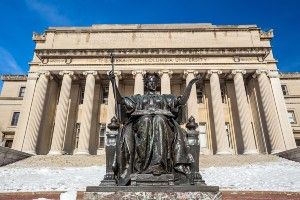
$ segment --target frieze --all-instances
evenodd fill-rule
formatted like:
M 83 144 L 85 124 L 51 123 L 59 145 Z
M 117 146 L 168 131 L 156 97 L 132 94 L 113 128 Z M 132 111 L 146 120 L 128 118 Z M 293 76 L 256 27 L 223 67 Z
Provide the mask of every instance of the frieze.
M 115 58 L 115 65 L 134 65 L 145 64 L 149 65 L 164 64 L 195 64 L 204 63 L 208 64 L 221 63 L 235 63 L 233 57 L 200 57 L 192 56 L 194 57 L 188 56 L 190 57 L 173 56 L 175 57 L 135 57 L 137 58 L 129 57 L 123 57 Z M 111 65 L 111 59 L 109 58 L 101 57 L 99 58 L 73 58 L 71 63 L 66 63 L 66 59 L 54 58 L 49 58 L 49 62 L 42 64 L 51 65 L 63 65 L 67 64 L 80 65 Z M 239 57 L 240 60 L 239 63 L 258 63 L 257 57 L 252 58 L 250 57 Z
M 229 57 L 236 56 L 254 56 L 259 57 L 257 56 L 266 57 L 270 52 L 271 47 L 254 47 L 252 48 L 209 48 L 187 49 L 142 49 L 72 49 L 74 50 L 68 49 L 36 49 L 35 52 L 37 56 L 41 59 L 52 57 L 58 58 L 59 57 L 69 58 L 80 57 L 109 57 L 112 51 L 114 53 L 116 58 L 125 57 L 148 56 L 154 57 L 155 56 L 231 56 Z

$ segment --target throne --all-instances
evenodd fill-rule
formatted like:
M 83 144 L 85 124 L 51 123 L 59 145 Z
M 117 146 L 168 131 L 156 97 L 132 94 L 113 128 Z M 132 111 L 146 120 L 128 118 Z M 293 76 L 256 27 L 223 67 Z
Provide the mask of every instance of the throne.
M 192 116 L 188 119 L 188 123 L 186 124 L 187 132 L 186 137 L 187 141 L 187 145 L 189 149 L 189 153 L 193 156 L 194 161 L 191 166 L 191 173 L 189 179 L 190 185 L 206 185 L 202 178 L 199 172 L 199 164 L 200 146 L 198 137 L 199 133 L 196 129 L 199 125 L 195 122 L 195 118 Z M 119 133 L 120 125 L 115 117 L 113 117 L 107 127 L 109 130 L 106 134 L 107 139 L 106 146 L 106 173 L 103 180 L 102 180 L 100 185 L 107 186 L 116 186 L 116 181 L 114 176 L 114 172 L 112 168 L 115 154 L 117 141 L 117 137 Z M 150 174 L 135 174 L 131 176 L 131 186 L 147 186 L 152 185 L 161 186 L 174 185 L 174 178 L 173 174 L 164 174 L 157 176 Z

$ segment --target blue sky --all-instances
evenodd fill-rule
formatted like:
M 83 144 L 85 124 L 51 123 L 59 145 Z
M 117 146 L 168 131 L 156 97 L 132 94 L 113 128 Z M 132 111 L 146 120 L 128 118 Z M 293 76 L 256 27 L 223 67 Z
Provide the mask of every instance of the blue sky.
M 300 71 L 300 1 L 294 0 L 287 0 L 283 1 L 279 0 L 210 0 L 171 0 L 167 1 L 161 0 L 98 0 L 98 1 L 86 0 L 0 0 L 0 9 L 0 74 L 7 73 L 26 73 L 28 70 L 28 63 L 31 59 L 33 54 L 34 44 L 32 40 L 32 32 L 42 32 L 49 26 L 89 26 L 93 24 L 112 23 L 120 23 L 124 24 L 133 23 L 210 23 L 218 25 L 227 24 L 256 24 L 264 30 L 274 29 L 275 37 L 272 42 L 274 57 L 279 60 L 278 68 L 282 71 Z

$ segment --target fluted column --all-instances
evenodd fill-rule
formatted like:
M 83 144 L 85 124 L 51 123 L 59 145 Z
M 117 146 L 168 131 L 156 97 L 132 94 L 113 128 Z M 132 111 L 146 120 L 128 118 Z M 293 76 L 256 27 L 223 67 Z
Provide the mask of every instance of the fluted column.
M 95 77 L 98 73 L 95 71 L 87 71 L 83 73 L 86 77 L 86 81 L 84 97 L 82 108 L 82 119 L 78 143 L 78 148 L 75 153 L 76 154 L 89 154 L 89 148 L 91 129 L 92 117 L 93 105 L 95 89 Z
M 271 84 L 273 93 L 276 106 L 279 119 L 282 132 L 285 143 L 286 148 L 287 150 L 292 149 L 297 147 L 295 141 L 291 125 L 288 120 L 288 114 L 282 90 L 278 72 L 276 71 L 271 71 L 269 74 Z
M 258 70 L 257 69 L 256 74 L 258 81 L 261 98 L 262 103 L 268 132 L 271 146 L 271 153 L 276 153 L 285 150 L 284 139 L 282 136 L 280 129 L 280 123 L 277 114 L 276 107 L 269 78 L 267 76 L 268 71 L 266 70 Z
M 161 70 L 160 69 L 159 74 L 161 77 L 161 94 L 171 94 L 171 88 L 170 79 L 173 72 L 170 70 Z
M 134 86 L 134 95 L 139 94 L 143 95 L 144 93 L 144 85 L 143 76 L 146 72 L 142 70 L 134 70 L 136 71 L 132 71 L 132 73 L 134 77 L 135 81 Z
M 66 129 L 67 123 L 67 119 L 69 104 L 70 95 L 72 82 L 72 77 L 74 73 L 70 71 L 63 71 L 58 74 L 64 77 L 63 78 L 60 92 L 59 101 L 57 107 L 56 115 L 55 118 L 55 122 L 52 141 L 51 148 L 49 154 L 55 155 L 59 155 L 63 153 L 63 146 Z
M 246 72 L 245 70 L 233 70 L 232 73 L 234 76 L 234 83 L 236 98 L 239 117 L 240 124 L 244 147 L 244 154 L 254 154 L 258 153 L 255 144 L 255 140 L 251 124 L 250 115 L 250 111 L 247 99 L 244 81 L 243 76 Z
M 33 99 L 32 106 L 29 118 L 28 127 L 26 133 L 24 142 L 23 151 L 28 153 L 35 154 L 36 154 L 36 151 L 37 141 L 39 133 L 44 106 L 45 102 L 47 89 L 49 81 L 50 73 L 51 72 L 40 72 L 35 91 Z
M 197 99 L 196 86 L 197 85 L 193 84 L 189 98 L 187 103 L 188 115 L 188 119 L 191 115 L 192 116 L 194 117 L 196 122 L 198 123 L 199 121 L 199 117 L 198 108 Z M 186 86 L 194 77 L 195 79 L 195 75 L 199 73 L 198 72 L 194 70 L 185 70 L 184 73 L 184 75 L 186 79 Z
M 25 95 L 22 102 L 22 108 L 15 136 L 14 137 L 12 148 L 20 151 L 22 150 L 25 136 L 26 130 L 28 127 L 28 123 L 34 95 L 34 93 L 38 77 L 38 73 L 32 72 L 31 71 L 28 75 L 26 84 L 26 88 Z
M 111 120 L 111 118 L 115 116 L 115 110 L 116 112 L 115 104 L 115 100 L 114 96 L 113 89 L 111 82 L 109 82 L 109 88 L 108 97 L 107 114 L 107 120 L 105 121 L 110 122 Z M 119 79 L 121 78 L 121 72 L 119 71 L 115 71 L 115 76 L 116 84 L 118 87 L 119 83 Z M 107 73 L 109 73 L 108 71 Z
M 210 77 L 210 86 L 211 92 L 212 104 L 214 127 L 216 136 L 217 150 L 216 154 L 231 154 L 231 152 L 229 148 L 229 142 L 227 136 L 227 134 L 225 128 L 225 119 L 223 106 L 222 101 L 220 85 L 219 76 L 222 72 L 219 70 L 209 70 L 208 73 Z

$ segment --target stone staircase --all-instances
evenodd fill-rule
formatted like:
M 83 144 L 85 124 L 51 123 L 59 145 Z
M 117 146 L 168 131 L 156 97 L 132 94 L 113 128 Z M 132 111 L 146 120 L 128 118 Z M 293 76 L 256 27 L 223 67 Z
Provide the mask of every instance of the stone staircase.
M 32 156 L 33 155 L 29 154 L 19 151 L 5 147 L 1 147 L 0 145 L 0 167 L 3 166 L 16 162 L 20 160 L 22 160 L 28 158 Z
M 21 160 L 8 166 L 15 167 L 80 167 L 97 166 L 101 166 L 105 165 L 106 160 L 105 155 L 61 155 L 57 156 L 43 155 L 38 155 L 30 157 L 24 160 Z M 200 168 L 217 167 L 228 166 L 238 166 L 257 163 L 262 163 L 278 161 L 280 158 L 274 155 L 200 155 Z

